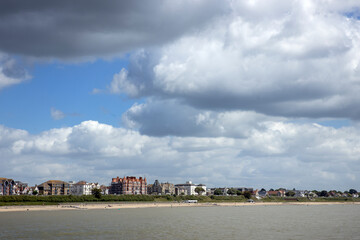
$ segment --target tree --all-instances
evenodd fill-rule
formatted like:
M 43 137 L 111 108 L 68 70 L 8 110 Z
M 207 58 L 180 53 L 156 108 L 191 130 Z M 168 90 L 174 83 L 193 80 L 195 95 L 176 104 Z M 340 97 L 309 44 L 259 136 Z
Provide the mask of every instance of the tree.
M 312 190 L 314 191 L 310 191 L 318 196 L 319 196 L 320 192 L 316 190 Z
M 236 194 L 236 190 L 234 188 L 230 188 L 229 190 L 228 188 L 227 194 L 231 195 L 235 195 Z
M 295 196 L 295 192 L 291 191 L 289 191 L 284 194 L 288 197 L 292 197 Z
M 268 191 L 274 191 L 274 189 L 272 188 Z
M 101 193 L 101 189 L 97 188 L 93 188 L 92 190 L 92 194 L 95 198 L 100 199 L 102 194 Z
M 350 189 L 349 192 L 351 194 L 357 194 L 357 190 L 353 189 Z
M 249 191 L 245 191 L 243 195 L 244 195 L 245 198 L 250 199 L 251 197 L 251 192 Z
M 236 195 L 237 195 L 239 196 L 243 194 L 242 191 L 238 190 L 236 190 Z
M 219 189 L 215 189 L 214 194 L 215 195 L 222 195 L 222 190 L 218 188 Z
M 201 187 L 199 186 L 195 188 L 195 191 L 198 195 L 202 195 L 203 194 L 201 193 L 206 191 Z
M 32 195 L 38 195 L 38 191 L 36 190 L 35 189 L 32 193 Z
M 320 197 L 328 197 L 329 195 L 327 191 L 326 190 L 322 190 L 319 194 Z

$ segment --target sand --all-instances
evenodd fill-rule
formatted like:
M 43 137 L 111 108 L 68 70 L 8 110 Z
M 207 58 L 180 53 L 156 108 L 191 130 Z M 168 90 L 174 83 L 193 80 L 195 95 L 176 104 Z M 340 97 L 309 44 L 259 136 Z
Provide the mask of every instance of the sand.
M 11 206 L 4 206 L 0 207 L 0 212 L 39 211 L 48 211 L 71 210 L 81 210 L 102 209 L 106 210 L 113 209 L 145 208 L 153 208 L 166 207 L 170 208 L 175 207 L 218 207 L 241 206 L 271 206 L 278 205 L 276 206 L 285 205 L 355 205 L 353 204 L 360 205 L 360 202 L 258 202 L 254 203 L 242 202 L 219 202 L 215 203 L 211 202 L 207 203 L 193 203 L 161 202 L 146 202 L 142 203 L 134 202 L 128 202 L 124 203 L 71 203 L 67 204 L 51 205 Z

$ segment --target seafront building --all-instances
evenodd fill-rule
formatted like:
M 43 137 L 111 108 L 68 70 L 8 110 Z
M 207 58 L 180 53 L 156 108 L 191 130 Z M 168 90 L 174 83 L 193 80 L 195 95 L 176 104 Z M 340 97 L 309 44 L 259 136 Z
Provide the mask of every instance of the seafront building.
M 204 191 L 200 194 L 202 195 L 206 195 L 206 185 L 202 184 L 196 185 L 191 182 L 192 181 L 188 181 L 184 184 L 176 184 L 175 187 L 175 194 L 178 195 L 197 195 L 197 193 L 195 191 L 196 187 L 200 187 L 203 188 Z
M 12 195 L 14 194 L 14 190 L 15 182 L 13 179 L 4 178 L 0 178 L 0 195 Z
M 334 190 L 328 191 L 324 190 L 320 191 L 316 191 L 289 189 L 282 188 L 266 190 L 262 188 L 261 190 L 251 188 L 239 187 L 208 188 L 203 184 L 196 185 L 189 181 L 183 184 L 161 183 L 156 179 L 153 184 L 147 185 L 147 179 L 142 177 L 137 178 L 133 176 L 128 176 L 121 178 L 117 177 L 112 179 L 110 186 L 100 185 L 97 183 L 89 183 L 85 181 L 76 182 L 72 181 L 67 182 L 59 180 L 50 180 L 34 187 L 30 187 L 27 183 L 16 181 L 10 178 L 0 178 L 0 196 L 13 195 L 91 195 L 94 188 L 100 189 L 102 194 L 136 195 L 139 194 L 143 195 L 147 194 L 162 195 L 198 195 L 195 188 L 201 187 L 200 195 L 222 195 L 226 196 L 231 195 L 243 195 L 248 198 L 250 192 L 252 198 L 263 199 L 261 198 L 278 197 L 283 198 L 286 200 L 293 200 L 299 198 L 305 198 L 313 199 L 318 197 L 329 198 L 350 197 L 355 198 L 359 198 L 359 193 L 354 188 L 343 192 Z
M 50 180 L 48 181 L 43 183 L 38 186 L 37 186 L 39 190 L 39 195 L 69 195 L 70 193 L 70 187 L 69 183 L 59 180 Z
M 23 195 L 27 194 L 27 193 L 29 190 L 28 184 L 26 183 L 24 183 L 20 181 L 15 181 L 14 191 L 14 195 Z
M 116 177 L 118 178 L 112 178 L 112 180 L 109 194 L 121 194 L 128 195 L 147 194 L 147 183 L 146 178 L 142 178 L 142 177 L 137 178 L 133 176 L 129 176 L 122 178 Z
M 70 190 L 71 194 L 74 195 L 79 195 L 77 196 L 86 195 L 91 195 L 94 188 L 96 188 L 100 189 L 100 185 L 97 183 L 89 183 L 85 181 L 80 181 L 76 183 L 71 185 Z
M 170 195 L 175 194 L 175 188 L 174 184 L 168 182 L 164 183 L 161 183 L 157 180 L 155 180 L 154 184 L 149 184 L 147 188 L 147 190 L 148 194 L 163 195 L 172 194 Z
M 110 187 L 108 186 L 102 185 L 100 186 L 101 192 L 103 195 L 108 195 L 109 193 Z
M 281 197 L 285 197 L 285 190 L 279 190 L 275 191 L 269 191 L 267 192 L 267 196 L 272 196 Z
M 28 187 L 29 191 L 28 189 L 27 195 L 38 195 L 39 194 L 39 190 L 37 186 L 33 186 L 35 187 Z

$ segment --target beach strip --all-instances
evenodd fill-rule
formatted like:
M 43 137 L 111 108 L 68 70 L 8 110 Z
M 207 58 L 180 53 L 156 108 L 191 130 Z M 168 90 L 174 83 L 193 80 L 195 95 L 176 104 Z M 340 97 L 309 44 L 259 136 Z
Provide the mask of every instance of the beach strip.
M 0 207 L 0 212 L 10 212 L 33 211 L 48 211 L 71 210 L 87 210 L 102 209 L 106 210 L 117 209 L 145 208 L 158 208 L 165 207 L 169 208 L 176 207 L 212 207 L 255 206 L 270 206 L 293 205 L 305 205 L 309 206 L 318 205 L 360 205 L 360 202 L 257 202 L 253 203 L 245 202 L 207 202 L 203 203 L 165 202 L 148 202 L 144 203 L 132 202 L 128 203 L 65 203 L 57 205 L 43 205 L 3 206 Z

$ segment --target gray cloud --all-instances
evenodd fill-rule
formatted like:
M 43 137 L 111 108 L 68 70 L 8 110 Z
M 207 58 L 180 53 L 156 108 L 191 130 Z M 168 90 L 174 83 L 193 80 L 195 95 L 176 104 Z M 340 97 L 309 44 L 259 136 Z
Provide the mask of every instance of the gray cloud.
M 226 112 L 222 112 L 199 110 L 190 106 L 182 104 L 175 100 L 163 101 L 154 100 L 143 104 L 134 104 L 129 110 L 123 114 L 123 123 L 129 128 L 136 129 L 142 134 L 153 136 L 167 136 L 169 135 L 187 137 L 185 136 L 208 137 L 218 137 L 245 138 L 249 136 L 254 129 L 259 130 L 264 129 L 264 124 L 269 121 L 280 120 L 281 118 L 270 117 L 252 112 L 232 111 Z
M 53 1 L 38 0 L 30 2 L 26 1 L 6 1 L 1 1 L 0 20 L 0 50 L 7 53 L 40 58 L 49 58 L 62 59 L 107 56 L 111 56 L 126 52 L 135 48 L 161 44 L 185 33 L 196 29 L 217 15 L 224 13 L 226 5 L 221 1 L 184 1 L 176 2 L 165 0 L 158 0 L 149 2 L 139 1 L 118 1 L 100 2 L 95 0 L 51 2 Z
M 319 1 L 270 1 L 263 11 L 260 2 L 235 1 L 231 3 L 232 13 L 225 17 L 216 19 L 200 31 L 183 37 L 160 48 L 150 48 L 133 54 L 129 67 L 115 76 L 109 87 L 112 93 L 124 93 L 132 97 L 151 97 L 167 99 L 176 99 L 193 107 L 205 110 L 228 111 L 240 110 L 253 111 L 269 115 L 289 117 L 305 117 L 312 118 L 327 117 L 360 119 L 360 112 L 353 110 L 357 109 L 360 73 L 359 56 L 360 49 L 359 20 L 347 17 L 344 10 L 352 10 L 360 6 L 354 2 L 342 8 L 327 1 L 323 4 Z
M 30 75 L 27 72 L 16 60 L 5 54 L 1 54 L 1 51 L 0 54 L 0 90 L 3 88 L 13 85 L 18 84 L 29 79 L 30 79 Z

